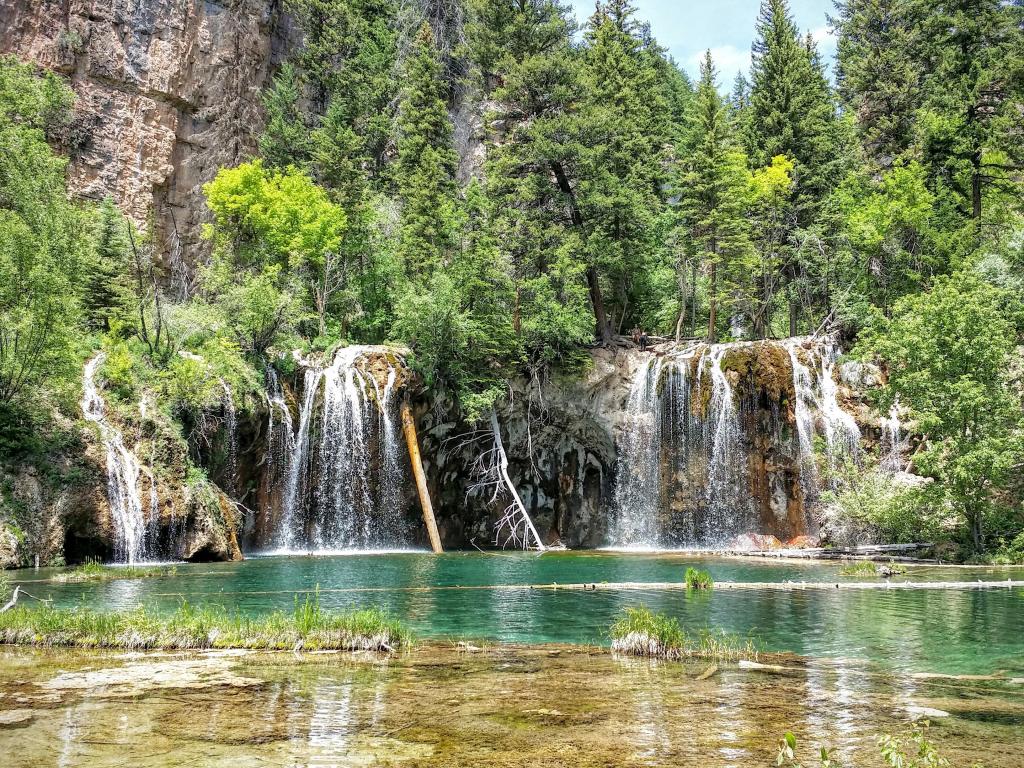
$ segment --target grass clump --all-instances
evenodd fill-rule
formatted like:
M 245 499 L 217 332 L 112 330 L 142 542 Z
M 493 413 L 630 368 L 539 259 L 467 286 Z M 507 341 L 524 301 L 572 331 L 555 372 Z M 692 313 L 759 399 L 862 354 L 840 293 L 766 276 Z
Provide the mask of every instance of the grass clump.
M 174 566 L 167 567 L 161 566 L 110 566 L 94 561 L 89 561 L 83 565 L 53 577 L 53 581 L 65 583 L 99 582 L 106 581 L 146 578 L 176 575 L 178 569 Z
M 714 583 L 712 577 L 708 572 L 691 567 L 687 567 L 685 574 L 685 582 L 687 589 L 698 590 L 712 589 Z
M 883 577 L 888 578 L 895 575 L 907 574 L 907 568 L 894 562 L 880 564 L 865 560 L 848 563 L 840 570 L 840 574 L 844 576 L 877 577 Z
M 296 602 L 292 614 L 279 611 L 263 616 L 249 617 L 229 612 L 221 606 L 195 607 L 184 602 L 173 614 L 159 614 L 142 607 L 123 612 L 101 612 L 82 608 L 70 609 L 16 607 L 0 615 L 0 643 L 54 647 L 110 648 L 134 650 L 161 649 L 177 650 L 238 648 L 264 650 L 301 649 L 395 651 L 410 642 L 410 634 L 402 623 L 378 608 L 359 609 L 340 613 L 327 612 L 320 607 L 318 595 Z
M 610 629 L 613 651 L 630 655 L 669 659 L 693 658 L 720 661 L 734 661 L 744 659 L 757 659 L 758 651 L 753 641 L 723 632 L 716 632 L 705 628 L 695 633 L 687 633 L 680 625 L 677 619 L 654 613 L 644 606 L 634 608 L 627 608 Z

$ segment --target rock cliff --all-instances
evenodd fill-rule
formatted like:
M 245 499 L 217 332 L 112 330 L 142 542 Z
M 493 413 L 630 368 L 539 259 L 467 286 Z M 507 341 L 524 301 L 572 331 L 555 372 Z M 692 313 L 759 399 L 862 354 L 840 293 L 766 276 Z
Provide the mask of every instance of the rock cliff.
M 201 188 L 221 166 L 235 164 L 253 152 L 262 121 L 261 94 L 273 63 L 286 47 L 289 26 L 283 22 L 278 0 L 0 0 L 0 50 L 67 75 L 77 96 L 69 179 L 72 193 L 97 200 L 109 196 L 140 226 L 152 222 L 160 249 L 179 284 L 188 278 L 185 266 L 196 262 L 204 213 Z

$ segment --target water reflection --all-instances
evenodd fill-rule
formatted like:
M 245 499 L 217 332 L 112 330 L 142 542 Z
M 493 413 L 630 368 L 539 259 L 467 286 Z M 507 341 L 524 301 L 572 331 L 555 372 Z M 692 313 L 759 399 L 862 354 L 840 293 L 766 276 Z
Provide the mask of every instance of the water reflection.
M 909 709 L 939 706 L 951 714 L 934 725 L 931 737 L 955 765 L 981 761 L 992 768 L 1016 767 L 1024 739 L 1024 708 L 1017 686 L 986 681 L 915 680 L 859 662 L 791 664 L 784 670 L 745 670 L 733 665 L 662 663 L 569 651 L 496 649 L 476 655 L 425 647 L 383 665 L 340 655 L 175 656 L 173 665 L 160 655 L 131 659 L 111 654 L 61 654 L 22 650 L 0 652 L 0 710 L 16 704 L 31 710 L 33 720 L 17 730 L 0 728 L 0 750 L 4 768 L 105 766 L 224 765 L 352 766 L 357 765 L 500 765 L 513 768 L 541 765 L 762 766 L 771 764 L 778 738 L 788 729 L 796 732 L 805 756 L 822 744 L 836 747 L 843 765 L 877 764 L 876 735 L 906 730 Z M 73 686 L 85 671 L 106 684 Z M 167 669 L 183 674 L 180 688 L 168 687 Z

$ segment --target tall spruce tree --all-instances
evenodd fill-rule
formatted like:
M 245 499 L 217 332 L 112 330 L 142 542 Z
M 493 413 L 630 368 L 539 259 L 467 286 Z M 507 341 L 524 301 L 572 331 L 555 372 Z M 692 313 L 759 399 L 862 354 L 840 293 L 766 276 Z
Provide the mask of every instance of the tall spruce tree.
M 982 218 L 985 195 L 990 192 L 1014 206 L 1019 201 L 1021 172 L 1024 167 L 1024 142 L 1020 126 L 1024 99 L 1024 67 L 1021 63 L 1024 8 L 998 0 L 949 0 L 933 4 L 924 21 L 923 72 L 923 107 L 918 126 L 923 138 L 923 158 L 931 173 L 934 186 L 951 190 L 965 215 L 976 221 Z
M 689 124 L 688 142 L 679 180 L 680 208 L 698 258 L 708 277 L 708 317 L 707 338 L 710 343 L 717 340 L 722 311 L 729 312 L 734 308 L 739 286 L 749 281 L 752 270 L 752 251 L 746 219 L 750 177 L 746 167 L 746 159 L 735 139 L 726 106 L 718 91 L 713 61 L 708 50 L 701 65 L 701 75 Z
M 630 321 L 643 322 L 643 317 L 631 316 L 649 290 L 645 282 L 656 272 L 657 258 L 665 256 L 657 220 L 664 204 L 664 154 L 669 141 L 669 109 L 654 61 L 663 54 L 645 43 L 645 28 L 637 23 L 633 6 L 625 0 L 611 0 L 599 4 L 589 23 L 581 68 L 582 100 L 576 123 L 581 143 L 574 186 L 585 221 L 585 244 L 592 298 L 600 337 L 607 342 L 612 332 Z
M 527 0 L 509 9 L 505 0 L 473 0 L 469 43 L 487 77 L 495 109 L 489 116 L 490 133 L 486 163 L 487 193 L 492 203 L 494 234 L 511 267 L 514 287 L 513 327 L 532 365 L 547 365 L 559 359 L 572 359 L 580 344 L 594 337 L 586 280 L 587 266 L 582 256 L 582 216 L 569 175 L 578 151 L 575 120 L 580 91 L 572 39 L 574 28 L 563 5 L 547 0 Z
M 836 4 L 836 15 L 830 19 L 838 38 L 836 79 L 839 94 L 845 106 L 856 116 L 858 131 L 868 156 L 877 167 L 888 168 L 907 154 L 913 141 L 915 112 L 920 105 L 923 70 L 921 65 L 922 21 L 928 7 L 914 0 L 842 0 Z
M 408 278 L 421 278 L 445 263 L 456 243 L 457 229 L 456 189 L 455 175 L 458 160 L 453 147 L 453 128 L 447 109 L 440 63 L 430 26 L 424 23 L 415 37 L 404 68 L 398 119 L 398 154 L 395 169 L 395 177 L 402 206 L 399 242 L 399 254 Z

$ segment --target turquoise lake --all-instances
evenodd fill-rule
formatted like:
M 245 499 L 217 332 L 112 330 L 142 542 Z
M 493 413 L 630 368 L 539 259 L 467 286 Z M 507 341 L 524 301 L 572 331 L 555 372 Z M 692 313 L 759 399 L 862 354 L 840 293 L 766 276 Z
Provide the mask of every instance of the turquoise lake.
M 50 580 L 59 570 L 19 571 L 11 575 L 35 596 L 50 598 L 60 607 L 80 605 L 110 610 L 142 606 L 169 611 L 185 600 L 193 604 L 214 604 L 249 614 L 291 609 L 297 597 L 319 588 L 321 605 L 329 609 L 377 605 L 403 619 L 420 639 L 519 644 L 608 644 L 607 629 L 624 608 L 642 604 L 678 618 L 685 628 L 718 630 L 754 638 L 764 650 L 796 653 L 811 657 L 869 661 L 902 673 L 981 674 L 1024 674 L 1024 589 L 873 589 L 869 590 L 787 589 L 714 589 L 710 594 L 653 588 L 582 590 L 528 589 L 529 585 L 642 582 L 680 582 L 688 564 L 708 570 L 717 582 L 846 582 L 858 579 L 841 575 L 841 564 L 728 558 L 683 553 L 659 554 L 598 552 L 510 553 L 450 553 L 439 556 L 422 553 L 255 557 L 239 563 L 181 564 L 173 576 L 66 585 Z M 915 567 L 892 581 L 991 581 L 1024 578 L 1024 569 Z

